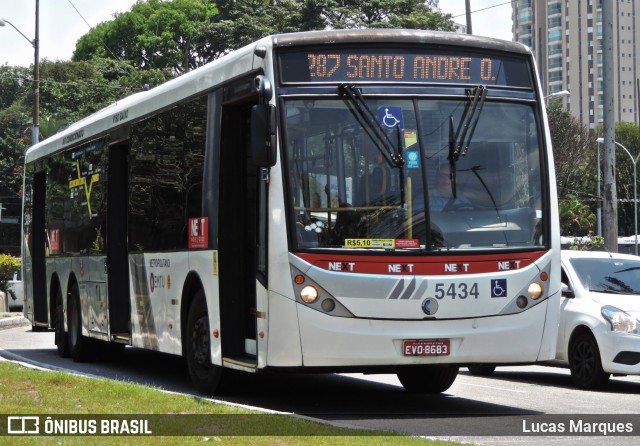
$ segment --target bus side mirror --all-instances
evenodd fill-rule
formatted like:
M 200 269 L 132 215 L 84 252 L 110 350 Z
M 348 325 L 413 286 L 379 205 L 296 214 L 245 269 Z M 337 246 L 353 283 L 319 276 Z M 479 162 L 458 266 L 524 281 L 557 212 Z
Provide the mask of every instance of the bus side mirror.
M 254 164 L 260 167 L 271 167 L 275 165 L 277 157 L 275 126 L 275 106 L 267 104 L 261 104 L 252 106 L 251 115 L 251 127 L 250 132 L 252 157 Z

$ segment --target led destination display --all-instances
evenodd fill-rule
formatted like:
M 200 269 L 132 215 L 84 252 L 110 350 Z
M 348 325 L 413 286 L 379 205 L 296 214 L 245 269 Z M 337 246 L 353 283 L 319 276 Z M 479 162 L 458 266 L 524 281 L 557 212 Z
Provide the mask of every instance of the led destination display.
M 477 85 L 493 85 L 531 88 L 532 82 L 528 63 L 523 59 L 501 56 L 452 51 L 441 51 L 407 52 L 403 50 L 357 49 L 332 49 L 325 51 L 303 51 L 285 52 L 280 55 L 280 72 L 283 83 L 349 82 L 382 82 L 457 83 Z

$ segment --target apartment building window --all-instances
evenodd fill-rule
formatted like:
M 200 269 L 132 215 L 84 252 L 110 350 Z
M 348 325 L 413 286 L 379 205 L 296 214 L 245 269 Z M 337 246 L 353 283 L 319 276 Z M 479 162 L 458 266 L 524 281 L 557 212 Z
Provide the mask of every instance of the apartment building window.
M 549 69 L 560 68 L 562 67 L 562 60 L 563 59 L 555 57 L 557 58 L 551 58 L 549 61 Z
M 561 44 L 552 44 L 554 45 L 550 45 L 548 51 L 549 56 L 557 55 L 561 55 L 562 53 L 562 48 Z
M 531 12 L 530 10 L 526 10 L 519 13 L 519 21 L 522 22 L 527 22 L 531 21 Z
M 552 30 L 554 31 L 549 31 L 549 43 L 561 41 L 561 30 Z
M 559 27 L 563 24 L 562 23 L 561 17 L 552 17 L 554 18 L 549 18 L 548 23 L 548 27 L 551 28 Z
M 549 82 L 555 82 L 562 81 L 563 77 L 562 75 L 562 71 L 558 71 L 550 73 L 549 74 Z

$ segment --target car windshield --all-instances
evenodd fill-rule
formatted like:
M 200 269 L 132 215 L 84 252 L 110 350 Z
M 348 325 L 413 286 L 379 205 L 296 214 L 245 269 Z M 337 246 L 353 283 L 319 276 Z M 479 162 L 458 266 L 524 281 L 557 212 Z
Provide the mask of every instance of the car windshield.
M 570 261 L 583 287 L 588 290 L 596 292 L 601 292 L 619 294 L 631 294 L 640 295 L 640 259 L 604 258 L 575 258 Z
M 291 221 L 295 227 L 295 249 L 336 248 L 435 251 L 523 248 L 545 246 L 543 196 L 540 142 L 534 108 L 529 104 L 480 100 L 481 106 L 473 111 L 471 98 L 449 99 L 403 99 L 365 98 L 356 90 L 346 92 L 343 97 L 303 99 L 285 99 L 285 147 L 287 162 Z M 451 158 L 452 149 L 458 150 L 458 156 Z

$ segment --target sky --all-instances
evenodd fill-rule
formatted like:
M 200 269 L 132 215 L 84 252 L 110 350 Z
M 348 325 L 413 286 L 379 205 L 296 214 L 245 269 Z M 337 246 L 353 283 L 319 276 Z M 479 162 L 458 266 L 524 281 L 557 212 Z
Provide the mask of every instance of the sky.
M 40 59 L 59 60 L 70 60 L 78 39 L 99 23 L 111 20 L 116 12 L 127 12 L 137 0 L 40 0 L 40 39 L 39 47 Z M 27 40 L 32 41 L 35 36 L 35 0 L 0 0 L 0 17 L 10 22 L 27 37 L 23 37 L 7 23 L 4 27 L 0 27 L 0 65 L 21 66 L 30 66 L 34 60 L 34 47 Z M 470 0 L 472 15 L 472 27 L 474 34 L 511 40 L 511 9 L 510 2 L 503 0 Z M 452 14 L 456 23 L 465 24 L 465 0 L 440 0 L 439 5 L 442 12 Z

